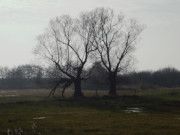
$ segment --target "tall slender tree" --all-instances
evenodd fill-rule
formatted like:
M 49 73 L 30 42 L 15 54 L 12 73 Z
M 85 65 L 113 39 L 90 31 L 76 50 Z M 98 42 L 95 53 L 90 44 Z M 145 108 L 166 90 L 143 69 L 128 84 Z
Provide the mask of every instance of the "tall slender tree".
M 91 22 L 95 22 L 94 33 L 95 46 L 96 46 L 100 61 L 104 67 L 108 72 L 110 85 L 109 92 L 110 95 L 116 95 L 116 82 L 117 74 L 121 72 L 129 67 L 132 59 L 132 53 L 135 48 L 136 43 L 140 33 L 141 33 L 144 27 L 144 26 L 140 24 L 134 19 L 133 18 L 129 19 L 126 18 L 121 14 L 116 15 L 112 9 L 106 8 L 98 8 L 91 12 L 91 16 L 95 16 L 93 21 Z

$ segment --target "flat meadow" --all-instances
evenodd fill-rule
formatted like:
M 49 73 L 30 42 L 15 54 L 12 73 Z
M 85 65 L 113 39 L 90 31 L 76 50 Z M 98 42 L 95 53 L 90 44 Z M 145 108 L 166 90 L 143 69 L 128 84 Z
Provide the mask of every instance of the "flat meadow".
M 135 96 L 134 91 L 118 91 L 118 97 L 111 97 L 107 96 L 107 91 L 98 90 L 98 95 L 96 95 L 96 91 L 90 90 L 83 90 L 85 97 L 81 98 L 76 98 L 72 97 L 73 91 L 69 89 L 65 93 L 65 98 L 61 97 L 60 91 L 57 91 L 54 97 L 48 97 L 49 91 L 45 89 L 43 90 L 0 90 L 0 135 L 6 135 L 11 132 L 15 135 L 19 135 L 21 131 L 21 135 L 67 135 L 71 134 L 76 135 L 180 135 L 180 89 L 168 89 L 146 90 L 138 90 Z

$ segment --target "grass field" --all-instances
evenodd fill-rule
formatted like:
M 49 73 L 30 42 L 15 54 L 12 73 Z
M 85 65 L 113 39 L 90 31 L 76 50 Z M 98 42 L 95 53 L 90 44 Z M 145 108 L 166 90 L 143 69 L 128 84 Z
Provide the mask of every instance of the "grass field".
M 75 98 L 71 97 L 73 91 L 67 90 L 65 98 L 59 97 L 60 93 L 56 93 L 56 97 L 52 98 L 47 97 L 49 91 L 45 90 L 16 90 L 0 91 L 0 135 L 7 135 L 7 130 L 13 130 L 21 128 L 23 131 L 23 135 L 67 135 L 71 134 L 76 135 L 143 135 L 180 135 L 180 90 L 178 89 L 172 90 L 165 89 L 161 90 L 154 90 L 138 91 L 136 96 L 133 91 L 118 91 L 119 96 L 115 98 L 111 98 L 103 95 L 107 95 L 107 91 L 98 91 L 99 97 L 95 97 L 95 91 L 83 91 L 87 97 L 81 98 Z

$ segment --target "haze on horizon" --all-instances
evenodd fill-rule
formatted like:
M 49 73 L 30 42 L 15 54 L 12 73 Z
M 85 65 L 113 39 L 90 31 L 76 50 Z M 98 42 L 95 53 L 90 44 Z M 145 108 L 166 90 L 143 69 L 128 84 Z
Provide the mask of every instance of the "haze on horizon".
M 180 30 L 180 0 L 152 0 L 148 1 L 140 0 L 128 0 L 124 1 L 114 0 L 75 0 L 77 1 L 69 0 L 30 0 L 32 1 L 24 0 L 0 0 L 0 66 L 6 66 L 11 67 L 23 64 L 36 63 L 32 51 L 36 44 L 36 36 L 42 33 L 47 26 L 51 18 L 65 14 L 69 14 L 72 16 L 78 16 L 79 13 L 84 11 L 91 10 L 97 7 L 108 7 L 114 9 L 116 13 L 121 12 L 128 17 L 134 17 L 139 20 L 139 22 L 146 25 L 146 29 L 142 32 L 141 36 L 141 40 L 138 42 L 136 51 L 135 52 L 135 56 L 137 60 L 136 66 L 136 70 L 155 70 L 166 67 L 174 67 L 180 70 L 180 40 L 179 36 Z

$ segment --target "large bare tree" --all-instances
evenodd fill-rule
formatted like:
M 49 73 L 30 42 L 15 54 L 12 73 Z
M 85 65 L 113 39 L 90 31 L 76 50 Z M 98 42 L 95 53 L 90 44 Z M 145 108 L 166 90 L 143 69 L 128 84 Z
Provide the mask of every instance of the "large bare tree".
M 57 18 L 51 20 L 49 25 L 45 32 L 37 37 L 38 43 L 35 50 L 35 53 L 39 56 L 49 61 L 54 64 L 55 64 L 56 68 L 62 73 L 60 80 L 59 80 L 54 88 L 56 89 L 62 79 L 66 80 L 67 82 L 64 86 L 64 88 L 68 86 L 72 83 L 74 84 L 74 96 L 83 96 L 83 94 L 81 88 L 81 81 L 87 79 L 88 75 L 90 74 L 86 72 L 85 67 L 86 69 L 88 59 L 92 51 L 94 51 L 93 45 L 94 39 L 92 25 L 88 20 L 89 20 L 88 16 L 81 15 L 78 19 L 72 19 L 70 16 L 66 15 L 62 15 L 64 16 L 56 17 Z
M 135 48 L 139 34 L 141 33 L 143 29 L 143 25 L 139 24 L 136 20 L 137 19 L 126 19 L 122 14 L 116 15 L 113 11 L 112 9 L 106 8 L 98 8 L 91 12 L 91 16 L 94 16 L 94 21 L 91 21 L 95 23 L 94 30 L 94 34 L 95 46 L 96 46 L 99 57 L 102 64 L 108 72 L 110 85 L 109 92 L 110 95 L 116 95 L 116 82 L 117 74 L 124 70 L 126 70 L 130 65 L 132 59 L 131 55 L 133 51 Z

